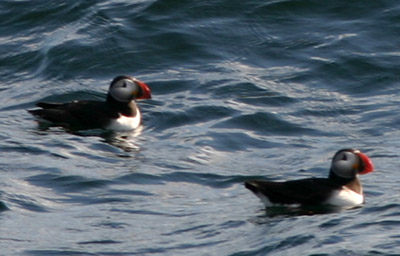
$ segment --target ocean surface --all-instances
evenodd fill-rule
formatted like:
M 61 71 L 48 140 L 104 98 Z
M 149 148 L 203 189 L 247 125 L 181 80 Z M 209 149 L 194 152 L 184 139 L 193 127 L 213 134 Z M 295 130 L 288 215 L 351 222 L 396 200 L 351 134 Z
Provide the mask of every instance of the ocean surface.
M 248 1 L 224 0 L 175 1 L 171 0 L 28 1 L 2 0 L 0 7 L 0 255 L 175 255 L 219 255 L 240 256 L 263 255 L 400 255 L 400 5 L 399 1 L 380 0 L 372 1 L 252 0 Z M 337 150 L 349 147 L 358 148 L 372 158 L 376 171 L 361 177 L 366 197 L 365 205 L 354 209 L 325 213 L 289 212 L 284 209 L 265 209 L 260 201 L 242 185 L 248 179 L 283 180 L 327 176 L 332 156 Z M 139 102 L 143 115 L 143 127 L 131 133 L 115 133 L 99 130 L 72 133 L 61 128 L 43 129 L 27 111 L 39 101 L 65 102 L 79 99 L 104 100 L 110 81 L 120 74 L 132 75 L 151 86 L 153 99 Z

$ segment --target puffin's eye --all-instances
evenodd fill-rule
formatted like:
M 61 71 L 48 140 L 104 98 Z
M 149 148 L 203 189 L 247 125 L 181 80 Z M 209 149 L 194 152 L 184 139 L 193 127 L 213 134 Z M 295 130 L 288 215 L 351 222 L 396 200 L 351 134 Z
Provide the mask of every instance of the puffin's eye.
M 347 160 L 347 158 L 346 154 L 342 154 L 342 159 L 340 160 Z
M 122 88 L 126 88 L 127 87 L 127 83 L 125 81 L 122 86 Z

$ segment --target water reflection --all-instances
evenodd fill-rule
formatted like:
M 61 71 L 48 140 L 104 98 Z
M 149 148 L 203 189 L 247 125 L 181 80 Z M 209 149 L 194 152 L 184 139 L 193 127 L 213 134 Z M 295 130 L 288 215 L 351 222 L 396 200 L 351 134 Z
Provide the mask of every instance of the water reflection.
M 140 142 L 139 138 L 143 130 L 143 126 L 140 126 L 134 130 L 130 131 L 117 132 L 100 129 L 78 130 L 78 131 L 56 126 L 54 126 L 50 123 L 46 122 L 38 122 L 37 133 L 41 135 L 52 133 L 57 134 L 61 132 L 67 132 L 67 133 L 83 137 L 98 137 L 102 138 L 102 141 L 105 142 L 126 152 L 138 152 L 140 149 Z
M 105 142 L 110 144 L 111 145 L 119 148 L 125 151 L 126 152 L 139 152 L 140 150 L 140 134 L 141 136 L 143 130 L 143 126 L 139 126 L 138 128 L 132 131 L 126 132 L 107 132 L 103 133 L 101 137 L 103 138 Z

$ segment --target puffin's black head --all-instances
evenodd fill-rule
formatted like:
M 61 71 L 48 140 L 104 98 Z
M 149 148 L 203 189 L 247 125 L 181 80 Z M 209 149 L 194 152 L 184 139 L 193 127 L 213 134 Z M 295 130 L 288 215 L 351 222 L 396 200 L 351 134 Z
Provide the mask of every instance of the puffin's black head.
M 135 99 L 151 99 L 151 91 L 148 85 L 132 77 L 123 75 L 122 76 L 118 76 L 114 78 L 109 87 L 108 96 L 119 102 L 129 102 Z
M 362 153 L 358 150 L 354 149 L 342 149 L 337 152 L 334 156 L 332 160 L 331 168 L 331 172 L 337 176 L 343 178 L 355 178 L 357 174 L 366 174 L 373 171 L 374 167 L 372 162 L 369 157 Z

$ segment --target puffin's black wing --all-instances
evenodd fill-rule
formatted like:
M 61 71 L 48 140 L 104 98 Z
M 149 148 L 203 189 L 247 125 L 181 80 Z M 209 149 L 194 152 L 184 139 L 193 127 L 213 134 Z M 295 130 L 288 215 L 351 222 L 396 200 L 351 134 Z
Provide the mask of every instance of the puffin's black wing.
M 110 119 L 118 118 L 119 114 L 108 106 L 106 102 L 92 101 L 77 101 L 69 103 L 50 103 L 40 102 L 36 104 L 40 109 L 27 110 L 32 114 L 40 118 L 51 122 L 58 125 L 73 129 L 86 129 L 103 128 L 109 123 Z
M 320 178 L 311 178 L 307 179 L 297 180 L 282 182 L 277 182 L 254 180 L 245 182 L 245 187 L 250 190 L 255 194 L 260 193 L 267 197 L 273 204 L 292 204 L 313 205 L 317 205 L 325 202 L 338 187 L 331 183 L 328 179 Z

